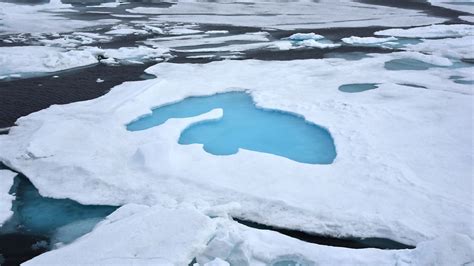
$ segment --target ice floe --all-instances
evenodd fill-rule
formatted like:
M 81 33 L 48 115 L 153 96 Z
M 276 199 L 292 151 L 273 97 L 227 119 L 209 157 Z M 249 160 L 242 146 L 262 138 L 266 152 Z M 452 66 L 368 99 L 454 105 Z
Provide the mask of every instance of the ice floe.
M 168 31 L 169 34 L 174 35 L 182 35 L 195 34 L 200 33 L 203 31 L 193 29 L 181 28 L 176 28 Z
M 474 58 L 474 52 L 473 48 L 474 40 L 474 36 L 463 36 L 465 37 L 455 38 L 433 39 L 422 40 L 423 42 L 416 44 L 407 45 L 405 50 L 418 51 L 416 52 L 426 53 L 449 58 L 460 59 L 467 59 Z
M 11 217 L 13 213 L 11 209 L 12 207 L 12 201 L 14 200 L 14 196 L 9 194 L 14 182 L 14 177 L 18 174 L 8 170 L 0 169 L 0 222 L 0 226 Z
M 113 89 L 109 94 L 97 99 L 65 106 L 55 106 L 19 119 L 8 135 L 0 135 L 1 160 L 29 177 L 42 194 L 51 197 L 67 197 L 83 203 L 120 205 L 126 203 L 186 202 L 200 206 L 238 202 L 243 208 L 231 211 L 231 215 L 277 226 L 330 235 L 388 238 L 408 244 L 416 244 L 445 234 L 460 233 L 470 234 L 469 218 L 472 214 L 470 178 L 472 154 L 470 126 L 471 121 L 472 91 L 469 85 L 445 82 L 457 71 L 446 68 L 430 68 L 424 71 L 406 70 L 395 72 L 385 70 L 384 63 L 397 58 L 419 58 L 429 62 L 444 64 L 441 60 L 412 52 L 375 55 L 355 61 L 340 59 L 280 61 L 266 62 L 252 60 L 215 62 L 203 65 L 161 63 L 147 70 L 151 74 L 158 75 L 157 79 L 126 83 Z M 128 132 L 124 125 L 150 112 L 150 108 L 178 101 L 188 96 L 204 95 L 235 90 L 249 90 L 258 106 L 292 112 L 328 129 L 334 139 L 337 152 L 336 160 L 330 165 L 306 165 L 268 154 L 243 150 L 232 156 L 217 156 L 204 152 L 201 145 L 179 145 L 180 133 L 192 123 L 221 117 L 219 109 L 197 117 L 169 120 L 163 125 L 139 132 Z M 377 89 L 354 94 L 343 93 L 337 89 L 341 85 L 361 82 L 379 84 Z M 396 84 L 412 84 L 427 87 L 423 89 Z M 362 79 L 358 69 L 363 69 L 367 74 Z M 345 195 L 335 200 L 333 195 Z M 100 162 L 89 158 L 101 158 Z
M 420 27 L 416 27 L 405 29 L 389 29 L 375 32 L 375 35 L 388 36 L 400 37 L 419 38 L 438 38 L 457 37 L 461 37 L 474 35 L 474 25 L 464 24 L 445 25 L 441 24 L 439 25 L 433 25 Z
M 95 43 L 101 43 L 110 41 L 112 38 L 109 36 L 102 35 L 97 33 L 85 32 L 75 32 L 70 34 L 64 34 L 58 38 L 46 38 L 43 36 L 39 37 L 37 42 L 42 44 L 46 46 L 55 46 L 60 47 L 71 48 L 78 47 L 82 45 L 87 45 Z M 29 38 L 32 39 L 34 40 L 34 38 Z
M 149 39 L 143 43 L 147 45 L 174 48 L 190 46 L 195 46 L 217 44 L 221 44 L 225 46 L 226 43 L 235 41 L 260 42 L 268 42 L 269 40 L 267 32 L 256 32 L 252 33 L 249 33 L 233 35 L 219 36 L 213 36 L 199 35 L 195 38 L 188 36 L 190 38 L 183 38 L 165 37 Z
M 321 42 L 318 41 L 313 39 L 305 39 L 307 40 L 303 40 L 296 43 L 296 46 L 303 47 L 311 47 L 324 49 L 327 48 L 335 48 L 340 46 L 340 44 L 329 43 Z
M 166 9 L 154 7 L 137 7 L 126 10 L 131 13 L 137 14 L 160 15 L 153 18 L 153 20 L 162 22 L 199 23 L 273 28 L 289 30 L 298 29 L 312 29 L 332 27 L 343 27 L 384 26 L 410 26 L 423 25 L 442 22 L 446 20 L 442 18 L 431 17 L 417 11 L 390 7 L 368 5 L 350 1 L 332 1 L 325 0 L 317 2 L 309 1 L 295 1 L 290 4 L 279 2 L 268 3 L 262 2 L 255 2 L 250 5 L 243 2 L 221 2 L 215 3 L 209 2 L 179 1 L 174 5 Z
M 124 206 L 112 214 L 95 228 L 93 232 L 82 237 L 70 245 L 44 254 L 29 261 L 23 265 L 41 265 L 62 264 L 75 265 L 94 264 L 98 263 L 108 265 L 124 264 L 149 265 L 187 265 L 206 247 L 206 243 L 211 239 L 216 225 L 211 219 L 191 207 L 165 208 L 157 206 L 153 207 L 132 204 Z
M 118 28 L 109 31 L 105 33 L 107 34 L 114 35 L 134 35 L 132 34 L 138 35 L 143 34 L 147 34 L 148 32 L 144 30 L 135 29 L 131 28 Z
M 2 2 L 0 5 L 0 19 L 2 23 L 0 25 L 0 32 L 5 33 L 16 33 L 20 32 L 25 33 L 62 32 L 68 32 L 82 28 L 108 24 L 110 24 L 117 21 L 97 20 L 78 20 L 59 16 L 53 12 L 47 12 L 55 9 L 61 11 L 67 9 L 71 6 L 62 4 L 56 5 L 19 5 L 11 3 Z
M 344 38 L 341 40 L 345 43 L 350 44 L 376 44 L 393 41 L 396 41 L 397 39 L 393 37 L 384 38 L 370 37 L 362 37 L 352 36 L 350 37 Z
M 352 249 L 326 246 L 308 243 L 272 231 L 250 228 L 225 218 L 209 218 L 191 206 L 150 207 L 142 205 L 130 204 L 119 209 L 96 227 L 93 232 L 84 236 L 72 244 L 39 256 L 29 261 L 23 265 L 47 265 L 67 263 L 71 265 L 104 264 L 175 265 L 186 265 L 194 262 L 196 266 L 203 265 L 306 265 L 417 265 L 422 264 L 445 265 L 462 265 L 474 259 L 472 254 L 473 242 L 468 236 L 459 234 L 448 235 L 429 241 L 422 242 L 413 250 Z
M 0 47 L 0 76 L 9 77 L 13 74 L 32 75 L 44 72 L 52 72 L 79 67 L 96 63 L 98 62 L 96 57 L 91 52 L 79 50 L 72 51 L 68 51 L 61 48 L 40 46 L 20 46 L 18 47 Z
M 315 40 L 319 40 L 324 38 L 324 36 L 313 33 L 295 33 L 288 37 L 288 39 L 296 41 L 310 40 L 308 39 Z
M 101 55 L 102 59 L 100 62 L 112 64 L 128 61 L 132 61 L 155 60 L 162 57 L 169 57 L 169 49 L 165 48 L 152 48 L 143 46 L 133 47 L 123 47 L 116 49 L 102 49 L 95 47 L 84 47 L 80 49 L 71 50 L 67 50 L 63 48 L 42 46 L 19 46 L 17 47 L 0 47 L 0 79 L 24 77 L 39 75 L 46 73 L 53 72 L 80 67 L 98 63 Z

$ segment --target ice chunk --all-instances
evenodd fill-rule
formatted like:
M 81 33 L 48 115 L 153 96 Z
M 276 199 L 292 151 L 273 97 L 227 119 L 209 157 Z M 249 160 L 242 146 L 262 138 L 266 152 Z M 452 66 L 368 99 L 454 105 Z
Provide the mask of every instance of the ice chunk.
M 344 38 L 341 40 L 345 43 L 352 44 L 375 44 L 392 41 L 396 41 L 397 39 L 398 38 L 390 37 L 386 38 L 366 37 L 362 37 L 353 36 L 345 38 Z
M 296 43 L 297 46 L 310 47 L 325 49 L 328 48 L 336 48 L 340 46 L 340 44 L 336 44 L 324 42 L 320 42 L 313 39 L 307 39 Z
M 182 35 L 195 34 L 203 32 L 199 30 L 198 30 L 183 28 L 176 28 L 168 31 L 168 34 L 175 35 Z
M 14 177 L 18 174 L 8 170 L 0 169 L 0 228 L 4 222 L 8 220 L 13 214 L 12 209 L 11 211 L 12 206 L 12 202 L 15 197 L 9 193 L 10 190 L 14 182 Z
M 87 51 L 75 50 L 77 51 L 68 51 L 60 48 L 39 46 L 21 46 L 17 47 L 0 47 L 0 75 L 5 75 L 17 73 L 34 74 L 44 72 L 51 72 L 63 70 L 98 63 L 97 58 L 91 53 Z
M 288 37 L 288 39 L 295 41 L 312 40 L 319 40 L 324 38 L 324 36 L 314 33 L 295 33 Z
M 179 207 L 175 209 L 169 209 L 157 206 L 151 207 L 145 207 L 139 205 L 127 206 L 127 205 L 116 211 L 120 212 L 122 208 L 128 208 L 127 213 L 130 213 L 130 209 L 138 208 L 134 214 L 111 220 L 106 220 L 97 226 L 91 233 L 68 245 L 43 254 L 28 261 L 23 265 L 45 265 L 60 264 L 79 265 L 100 263 L 110 265 L 128 263 L 152 265 L 188 265 L 198 253 L 202 251 L 213 234 L 216 226 L 212 220 L 190 207 Z
M 474 35 L 474 25 L 462 24 L 445 25 L 439 24 L 441 25 L 433 25 L 420 27 L 416 27 L 405 29 L 389 29 L 375 32 L 375 35 L 390 36 L 398 37 L 421 38 L 435 38 L 458 37 L 470 36 Z
M 145 30 L 131 28 L 125 27 L 118 27 L 116 28 L 106 32 L 106 34 L 113 35 L 139 35 L 145 34 L 149 33 Z

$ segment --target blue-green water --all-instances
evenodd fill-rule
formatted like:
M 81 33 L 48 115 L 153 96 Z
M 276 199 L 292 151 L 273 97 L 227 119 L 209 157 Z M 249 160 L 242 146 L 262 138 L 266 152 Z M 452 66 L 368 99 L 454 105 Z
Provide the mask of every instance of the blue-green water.
M 16 178 L 12 192 L 15 192 L 16 199 L 13 203 L 14 216 L 3 226 L 1 231 L 7 232 L 18 231 L 29 234 L 42 235 L 52 237 L 54 242 L 60 242 L 67 243 L 92 230 L 95 225 L 106 216 L 113 212 L 118 207 L 107 206 L 83 205 L 68 199 L 57 199 L 42 197 L 34 186 L 24 176 L 20 175 Z
M 410 58 L 402 58 L 398 59 L 394 59 L 384 63 L 384 68 L 391 71 L 406 70 L 426 70 L 432 68 L 447 68 L 451 69 L 464 68 L 471 68 L 472 64 L 453 59 L 451 61 L 453 65 L 447 66 L 441 66 L 424 62 L 422 61 Z
M 385 42 L 386 43 L 379 43 L 375 45 L 377 45 L 391 48 L 395 49 L 399 49 L 407 46 L 408 45 L 412 45 L 417 44 L 423 42 L 422 40 L 415 38 L 398 38 L 397 40 Z
M 308 122 L 302 117 L 282 111 L 257 108 L 249 94 L 242 92 L 230 92 L 203 97 L 190 97 L 176 103 L 162 106 L 153 110 L 152 114 L 141 118 L 128 124 L 126 129 L 133 131 L 144 130 L 162 124 L 170 118 L 181 118 L 197 116 L 217 108 L 222 108 L 224 112 L 222 119 L 201 121 L 190 126 L 182 132 L 178 142 L 182 144 L 188 144 L 199 143 L 204 144 L 204 151 L 216 155 L 229 155 L 237 153 L 239 148 L 260 152 L 268 153 L 280 156 L 303 163 L 318 164 L 331 164 L 336 156 L 336 151 L 332 137 L 327 130 L 317 125 Z
M 401 70 L 426 70 L 433 67 L 439 67 L 439 66 L 431 64 L 421 61 L 414 59 L 406 58 L 402 58 L 404 59 L 394 59 L 387 62 L 384 64 L 385 69 L 394 71 Z
M 450 76 L 449 78 L 455 82 L 455 83 L 467 85 L 474 85 L 474 80 L 466 77 L 460 76 Z M 472 78 L 474 77 L 469 77 Z
M 375 89 L 377 88 L 377 84 L 373 83 L 356 83 L 352 84 L 349 84 L 341 85 L 338 89 L 343 92 L 350 93 L 362 92 L 363 91 Z

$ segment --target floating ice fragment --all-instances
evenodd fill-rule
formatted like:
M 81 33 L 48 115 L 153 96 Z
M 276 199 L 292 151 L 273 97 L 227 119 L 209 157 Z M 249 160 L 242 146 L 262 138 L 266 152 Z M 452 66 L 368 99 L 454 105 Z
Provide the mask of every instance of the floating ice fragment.
M 395 41 L 398 39 L 394 37 L 383 38 L 371 37 L 362 37 L 352 36 L 350 37 L 344 38 L 341 40 L 345 43 L 350 44 L 373 44 L 382 43 L 390 41 Z
M 433 25 L 420 27 L 416 27 L 405 29 L 389 29 L 375 32 L 375 35 L 387 36 L 415 38 L 435 38 L 458 37 L 470 36 L 474 35 L 474 25 L 460 24 L 453 25 Z
M 324 36 L 318 34 L 312 33 L 296 33 L 292 35 L 287 38 L 294 41 L 313 40 L 319 40 L 324 38 Z
M 173 35 L 179 35 L 194 34 L 202 32 L 203 31 L 198 30 L 183 28 L 178 28 L 174 29 L 170 29 L 172 30 L 168 31 L 168 34 Z
M 14 178 L 17 174 L 14 172 L 7 170 L 0 170 L 0 227 L 7 220 L 10 218 L 13 213 L 11 210 L 12 205 L 12 201 L 15 200 L 13 196 L 9 194 L 9 192 L 14 182 Z
M 204 33 L 209 34 L 226 34 L 230 32 L 226 30 L 209 30 L 211 31 L 207 31 Z
M 311 47 L 324 49 L 329 48 L 335 48 L 340 46 L 340 44 L 336 44 L 330 43 L 319 42 L 313 39 L 308 39 L 296 43 L 297 46 Z

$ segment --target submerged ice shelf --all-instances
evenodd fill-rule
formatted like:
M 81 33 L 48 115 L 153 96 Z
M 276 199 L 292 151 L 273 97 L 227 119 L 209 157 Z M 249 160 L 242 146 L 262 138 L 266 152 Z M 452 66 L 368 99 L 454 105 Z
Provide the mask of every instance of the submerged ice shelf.
M 108 206 L 90 206 L 82 205 L 74 201 L 66 199 L 55 199 L 42 197 L 37 190 L 25 176 L 19 176 L 16 182 L 16 199 L 13 204 L 13 208 L 15 213 L 9 223 L 13 223 L 17 227 L 23 228 L 25 231 L 43 235 L 54 234 L 60 228 L 69 224 L 81 221 L 92 221 L 89 219 L 105 217 L 116 209 L 116 207 Z M 90 231 L 96 223 L 93 223 L 89 230 Z M 8 224 L 4 225 L 8 228 Z
M 162 124 L 170 118 L 180 118 L 196 116 L 210 111 L 217 108 L 221 108 L 225 111 L 222 119 L 201 121 L 192 125 L 181 133 L 179 144 L 189 144 L 200 143 L 204 144 L 204 150 L 215 155 L 229 155 L 237 153 L 239 148 L 255 151 L 269 153 L 285 157 L 298 162 L 314 164 L 331 164 L 336 155 L 333 139 L 326 129 L 306 121 L 302 117 L 282 111 L 262 109 L 255 106 L 251 96 L 244 92 L 229 92 L 203 97 L 189 97 L 177 103 L 162 106 L 153 110 L 152 114 L 141 118 L 127 125 L 127 129 L 131 131 L 144 130 Z
M 10 191 L 14 194 L 16 198 L 13 202 L 12 210 L 14 214 L 0 229 L 0 252 L 6 264 L 16 264 L 38 255 L 52 248 L 57 244 L 67 244 L 71 242 L 92 230 L 96 224 L 116 209 L 116 207 L 106 206 L 82 205 L 74 201 L 66 199 L 55 199 L 42 197 L 30 181 L 24 176 L 20 174 L 15 179 L 15 183 Z

